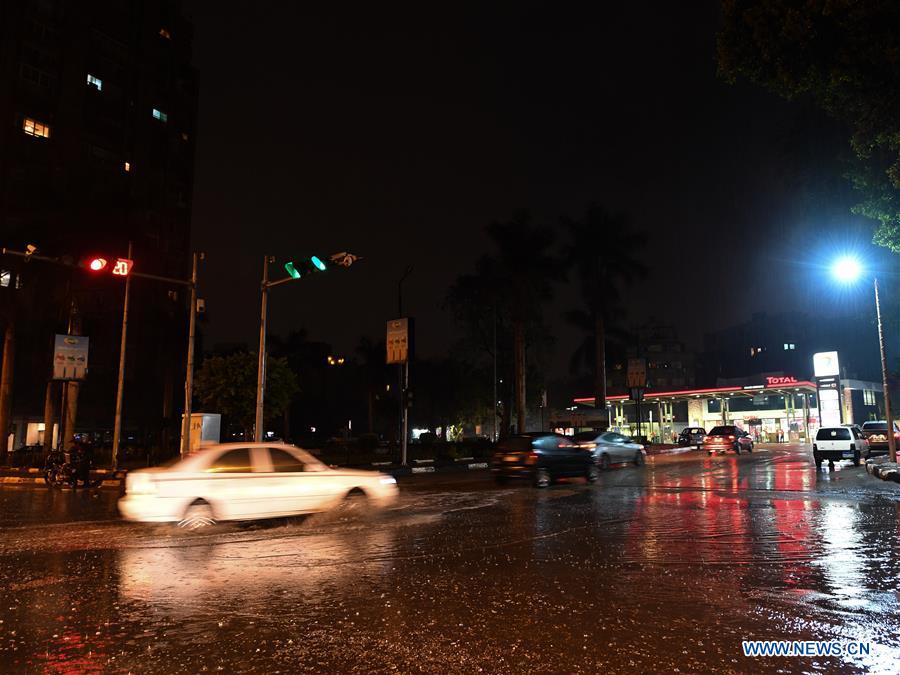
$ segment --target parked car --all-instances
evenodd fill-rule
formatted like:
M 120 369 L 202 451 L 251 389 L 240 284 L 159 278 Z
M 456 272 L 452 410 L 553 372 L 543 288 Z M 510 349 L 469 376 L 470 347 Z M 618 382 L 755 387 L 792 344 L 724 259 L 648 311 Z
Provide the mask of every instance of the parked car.
M 859 466 L 863 454 L 867 449 L 867 443 L 860 429 L 854 425 L 845 425 L 838 427 L 822 427 L 817 432 L 813 448 L 813 456 L 817 470 L 821 466 L 823 461 L 827 460 L 832 469 L 835 461 L 850 460 L 854 466 Z
M 593 431 L 577 433 L 573 436 L 573 440 L 578 446 L 591 452 L 598 467 L 602 470 L 606 470 L 613 463 L 631 462 L 637 466 L 641 466 L 645 463 L 646 453 L 642 445 L 623 435 L 615 432 L 598 432 Z
M 705 429 L 700 427 L 687 427 L 681 431 L 677 439 L 677 445 L 681 447 L 692 446 L 696 446 L 699 448 L 702 444 L 707 434 Z
M 219 521 L 251 520 L 295 515 L 326 510 L 341 505 L 369 504 L 380 507 L 388 505 L 396 499 L 398 491 L 394 477 L 371 471 L 329 468 L 304 450 L 282 443 L 224 443 L 205 447 L 198 452 L 169 466 L 131 471 L 126 478 L 126 495 L 118 502 L 119 510 L 126 519 L 145 522 L 171 522 L 192 530 Z
M 887 422 L 883 420 L 864 422 L 861 428 L 864 436 L 867 442 L 867 450 L 866 457 L 870 457 L 888 454 L 888 449 Z M 893 424 L 893 431 L 895 440 L 900 446 L 900 427 L 895 421 Z
M 743 451 L 752 452 L 753 448 L 753 442 L 748 433 L 733 425 L 724 425 L 715 427 L 709 431 L 704 440 L 703 446 L 710 456 L 714 452 L 723 453 L 729 450 L 733 450 L 737 455 Z
M 497 482 L 504 485 L 510 478 L 523 478 L 531 480 L 536 487 L 545 488 L 556 478 L 566 476 L 583 476 L 592 484 L 598 477 L 598 469 L 592 453 L 589 449 L 580 447 L 569 438 L 556 433 L 544 432 L 533 432 L 510 436 L 500 441 L 494 454 L 492 464 L 492 472 Z

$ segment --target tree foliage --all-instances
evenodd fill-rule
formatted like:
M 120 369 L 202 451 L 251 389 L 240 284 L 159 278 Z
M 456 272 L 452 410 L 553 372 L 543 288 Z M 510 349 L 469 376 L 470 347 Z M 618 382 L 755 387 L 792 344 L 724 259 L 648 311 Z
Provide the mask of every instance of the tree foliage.
M 195 387 L 195 397 L 211 412 L 217 412 L 243 427 L 245 432 L 254 426 L 255 418 L 257 367 L 257 355 L 249 352 L 238 352 L 224 356 L 214 356 L 206 358 L 198 372 Z M 286 359 L 269 356 L 267 360 L 265 400 L 266 420 L 281 416 L 290 403 L 291 398 L 299 389 L 296 377 L 289 367 Z
M 595 203 L 589 206 L 581 220 L 562 219 L 570 237 L 563 256 L 576 277 L 584 304 L 584 310 L 569 311 L 566 316 L 569 321 L 586 332 L 588 338 L 573 355 L 572 364 L 587 362 L 594 370 L 595 405 L 603 410 L 606 404 L 606 342 L 610 336 L 621 339 L 623 334 L 616 323 L 623 313 L 623 291 L 649 272 L 638 256 L 646 243 L 644 235 L 633 230 L 629 219 L 623 214 L 610 212 Z
M 731 82 L 743 77 L 788 99 L 804 97 L 847 125 L 850 131 L 850 143 L 859 162 L 848 177 L 863 196 L 863 201 L 854 208 L 855 212 L 878 221 L 874 242 L 900 253 L 900 2 L 888 0 L 723 0 L 723 23 L 718 38 L 718 64 L 720 75 Z

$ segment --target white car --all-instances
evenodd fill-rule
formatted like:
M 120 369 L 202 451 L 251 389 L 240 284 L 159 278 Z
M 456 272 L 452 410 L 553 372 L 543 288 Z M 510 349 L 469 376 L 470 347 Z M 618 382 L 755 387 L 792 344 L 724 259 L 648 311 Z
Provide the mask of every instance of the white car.
M 131 471 L 126 478 L 126 494 L 118 503 L 120 512 L 128 520 L 145 522 L 176 523 L 188 529 L 194 529 L 220 521 L 236 521 L 288 516 L 327 510 L 338 505 L 362 502 L 383 508 L 395 501 L 398 491 L 395 478 L 372 471 L 329 468 L 304 450 L 282 443 L 229 443 L 209 446 L 192 455 L 169 466 Z

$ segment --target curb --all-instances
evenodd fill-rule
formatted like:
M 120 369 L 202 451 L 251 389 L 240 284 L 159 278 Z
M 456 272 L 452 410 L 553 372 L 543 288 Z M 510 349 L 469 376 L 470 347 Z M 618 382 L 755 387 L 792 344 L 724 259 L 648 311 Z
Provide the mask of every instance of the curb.
M 876 478 L 886 481 L 891 481 L 896 483 L 900 483 L 900 464 L 888 462 L 886 457 L 880 457 L 866 460 L 865 466 L 866 472 Z

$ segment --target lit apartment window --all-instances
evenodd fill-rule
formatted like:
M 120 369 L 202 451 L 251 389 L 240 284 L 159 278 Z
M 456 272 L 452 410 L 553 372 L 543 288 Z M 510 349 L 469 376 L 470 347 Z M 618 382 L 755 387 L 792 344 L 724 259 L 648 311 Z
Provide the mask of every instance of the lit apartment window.
M 23 123 L 23 131 L 27 134 L 36 137 L 49 138 L 50 134 L 50 127 L 47 125 L 30 118 L 24 118 Z
M 102 80 L 91 74 L 87 74 L 87 85 L 95 87 L 98 91 L 102 91 Z
M 795 350 L 795 344 L 793 343 L 789 343 L 789 349 L 791 350 Z
M 171 39 L 171 35 L 169 31 L 165 28 L 163 27 L 164 28 L 160 28 L 159 33 L 160 36 L 166 39 Z
M 124 168 L 125 172 L 130 172 L 131 168 L 131 166 L 130 162 L 126 161 L 124 163 Z
M 875 392 L 872 390 L 864 390 L 863 392 L 864 404 L 867 406 L 872 406 L 876 405 L 875 396 Z
M 0 273 L 0 287 L 9 287 L 11 280 L 11 272 L 8 270 L 2 270 Z
M 167 121 L 167 114 L 159 109 L 152 109 L 152 114 L 154 118 L 164 123 L 168 122 Z
M 185 142 L 186 142 L 189 140 L 189 136 L 186 132 L 182 132 L 181 135 L 182 140 Z

